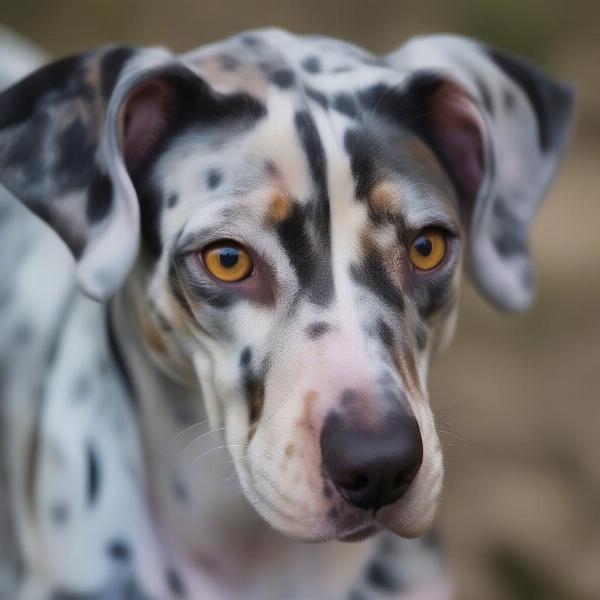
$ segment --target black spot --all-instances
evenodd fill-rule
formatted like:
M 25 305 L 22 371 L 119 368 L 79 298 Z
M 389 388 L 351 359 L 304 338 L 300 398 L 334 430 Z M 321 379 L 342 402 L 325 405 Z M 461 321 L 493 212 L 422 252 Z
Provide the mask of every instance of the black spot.
M 96 450 L 90 445 L 88 445 L 86 453 L 87 461 L 87 501 L 89 506 L 93 506 L 98 498 L 101 479 L 101 470 Z
M 502 197 L 497 197 L 493 205 L 493 215 L 496 221 L 496 226 L 493 236 L 494 244 L 500 255 L 505 258 L 509 258 L 520 255 L 529 255 L 529 249 L 527 232 L 520 220 L 508 210 L 506 202 Z
M 56 525 L 61 526 L 67 522 L 69 518 L 69 510 L 65 503 L 60 502 L 52 506 L 50 511 L 50 515 L 51 519 Z
M 104 219 L 108 213 L 111 207 L 113 199 L 113 186 L 109 177 L 97 170 L 89 186 L 86 210 L 86 215 L 90 223 L 94 224 Z
M 217 169 L 210 169 L 207 174 L 207 187 L 211 190 L 216 189 L 221 183 L 223 179 L 223 175 L 221 171 Z
M 369 583 L 378 590 L 390 593 L 398 592 L 402 590 L 400 583 L 397 578 L 391 570 L 387 568 L 378 561 L 374 561 L 368 566 L 366 576 Z
M 331 71 L 331 73 L 335 74 L 339 74 L 351 72 L 355 70 L 353 66 L 351 65 L 340 65 L 336 67 L 334 67 Z
M 378 335 L 384 346 L 389 350 L 393 348 L 394 342 L 394 335 L 392 330 L 389 326 L 384 320 L 380 318 L 377 322 L 377 329 Z
M 341 395 L 341 402 L 343 406 L 347 408 L 356 402 L 359 397 L 358 393 L 352 389 L 344 389 Z
M 167 581 L 169 589 L 177 598 L 185 598 L 185 590 L 183 582 L 181 577 L 178 571 L 171 567 L 167 572 Z
M 445 271 L 441 271 L 434 276 L 432 275 L 424 286 L 416 293 L 417 304 L 420 316 L 425 320 L 443 308 L 450 306 L 456 299 L 455 291 L 452 285 L 453 270 Z
M 350 129 L 346 132 L 344 141 L 345 147 L 350 157 L 350 163 L 355 183 L 355 195 L 357 200 L 364 200 L 368 195 L 370 191 L 377 181 L 377 175 L 378 171 L 376 163 L 374 150 L 375 146 L 369 134 L 363 130 L 357 129 Z
M 102 60 L 100 68 L 101 78 L 101 92 L 106 102 L 110 98 L 122 70 L 126 62 L 132 57 L 135 52 L 133 48 L 126 46 L 122 46 L 108 51 Z
M 308 111 L 301 111 L 296 114 L 295 121 L 301 143 L 307 158 L 315 189 L 315 196 L 305 207 L 295 202 L 288 217 L 278 225 L 278 235 L 300 282 L 303 291 L 308 297 L 310 301 L 322 306 L 326 305 L 333 296 L 333 274 L 331 265 L 330 242 L 330 209 L 327 185 L 325 153 L 314 122 Z
M 57 183 L 62 190 L 78 189 L 85 186 L 92 175 L 96 145 L 89 140 L 88 132 L 81 120 L 76 119 L 57 136 L 58 158 L 54 168 Z
M 178 203 L 179 198 L 177 194 L 173 193 L 168 196 L 167 200 L 167 204 L 168 208 L 174 208 Z
M 173 482 L 172 488 L 173 494 L 180 502 L 186 504 L 189 502 L 190 496 L 189 491 L 185 485 L 176 477 Z
M 130 548 L 128 544 L 122 540 L 113 540 L 108 544 L 107 549 L 107 553 L 110 558 L 118 562 L 124 562 L 130 560 L 132 553 Z
M 270 81 L 278 87 L 282 89 L 287 89 L 293 85 L 295 80 L 295 76 L 294 72 L 290 69 L 279 69 L 270 74 Z
M 399 312 L 404 311 L 404 300 L 401 290 L 394 284 L 384 266 L 382 258 L 376 252 L 369 252 L 360 264 L 353 264 L 350 268 L 350 274 L 354 281 L 366 288 L 382 299 L 390 307 Z
M 474 75 L 475 84 L 480 95 L 483 103 L 483 105 L 487 112 L 492 116 L 494 115 L 494 107 L 491 93 L 485 82 L 480 78 Z
M 202 278 L 186 269 L 181 269 L 179 277 L 185 281 L 182 284 L 190 293 L 193 298 L 199 301 L 210 305 L 215 308 L 224 309 L 242 300 L 243 297 L 222 286 L 218 282 L 214 282 L 207 277 Z M 182 292 L 181 297 L 185 298 Z M 188 313 L 190 311 L 188 306 Z
M 358 114 L 358 108 L 356 100 L 350 94 L 344 93 L 338 93 L 334 98 L 333 103 L 333 107 L 339 112 L 351 118 L 356 118 Z
M 330 324 L 324 321 L 316 321 L 309 324 L 306 329 L 306 333 L 310 339 L 317 339 L 321 337 L 330 330 L 331 326 Z
M 240 65 L 240 61 L 236 58 L 230 55 L 226 54 L 222 54 L 218 56 L 219 63 L 222 69 L 226 71 L 233 71 L 237 70 Z
M 315 56 L 308 56 L 302 61 L 302 65 L 303 69 L 309 73 L 314 74 L 320 73 L 322 69 L 321 62 L 319 58 Z
M 140 215 L 141 235 L 145 248 L 153 258 L 158 259 L 162 252 L 162 240 L 160 230 L 160 216 L 162 211 L 163 201 L 163 195 L 160 189 L 158 189 L 155 183 L 146 179 L 143 183 L 136 186 L 140 208 Z
M 259 45 L 260 45 L 260 40 L 256 37 L 252 35 L 248 34 L 244 34 L 241 38 L 242 43 L 250 47 L 255 47 Z
M 252 352 L 249 347 L 245 347 L 240 356 L 240 365 L 242 372 L 242 380 L 246 396 L 246 399 L 249 410 L 249 417 L 250 425 L 254 425 L 259 419 L 262 413 L 264 401 L 264 394 L 265 390 L 264 386 L 265 372 L 260 373 L 252 365 Z
M 524 59 L 489 47 L 487 51 L 490 57 L 503 72 L 518 85 L 519 85 L 527 96 L 537 118 L 539 146 L 543 152 L 547 152 L 555 147 L 562 138 L 567 120 L 572 108 L 574 96 L 572 88 L 568 85 L 552 81 L 547 77 L 534 65 Z
M 240 355 L 240 366 L 244 368 L 248 367 L 250 365 L 252 358 L 252 352 L 249 346 L 246 346 L 242 351 Z
M 428 332 L 426 327 L 420 320 L 416 326 L 415 333 L 417 345 L 418 349 L 421 351 L 425 350 L 428 340 Z
M 509 112 L 513 110 L 516 104 L 516 100 L 515 96 L 511 90 L 505 89 L 503 95 L 503 104 L 506 111 Z
M 496 233 L 493 238 L 494 244 L 499 254 L 504 258 L 509 259 L 516 256 L 528 255 L 529 251 L 529 246 L 527 238 L 523 236 L 521 231 L 503 230 Z
M 295 117 L 295 124 L 306 156 L 308 161 L 312 177 L 318 192 L 319 200 L 326 212 L 325 215 L 329 221 L 329 200 L 327 192 L 327 180 L 326 173 L 327 171 L 325 153 L 318 132 L 317 128 L 310 114 L 306 111 L 299 111 Z
M 329 102 L 326 95 L 321 92 L 313 88 L 309 87 L 305 87 L 305 92 L 308 97 L 315 102 L 319 104 L 322 108 L 327 109 Z
M 298 279 L 302 294 L 306 295 L 310 301 L 320 306 L 324 306 L 329 303 L 333 295 L 333 277 L 330 258 L 327 246 L 313 243 L 310 233 L 310 224 L 311 218 L 308 211 L 309 207 L 303 207 L 295 202 L 288 217 L 278 225 L 277 232 L 278 236 Z
M 80 71 L 82 60 L 80 56 L 71 56 L 63 59 L 41 68 L 23 79 L 0 95 L 0 129 L 25 121 L 29 120 L 41 101 L 49 94 L 53 93 L 60 97 L 62 92 L 66 92 L 72 78 L 76 76 Z

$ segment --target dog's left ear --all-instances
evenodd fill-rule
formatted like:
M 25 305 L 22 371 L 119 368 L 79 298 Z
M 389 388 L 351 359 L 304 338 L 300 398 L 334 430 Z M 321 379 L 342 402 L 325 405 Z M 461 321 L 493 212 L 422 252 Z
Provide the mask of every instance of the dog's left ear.
M 469 229 L 469 265 L 472 276 L 482 292 L 498 306 L 509 311 L 520 311 L 529 307 L 533 297 L 533 271 L 529 254 L 529 227 L 538 207 L 561 161 L 568 138 L 573 113 L 574 93 L 571 86 L 552 80 L 528 62 L 467 39 L 454 36 L 434 36 L 413 39 L 386 58 L 391 64 L 410 71 L 407 94 L 411 125 L 419 130 L 448 171 L 458 193 L 461 210 Z

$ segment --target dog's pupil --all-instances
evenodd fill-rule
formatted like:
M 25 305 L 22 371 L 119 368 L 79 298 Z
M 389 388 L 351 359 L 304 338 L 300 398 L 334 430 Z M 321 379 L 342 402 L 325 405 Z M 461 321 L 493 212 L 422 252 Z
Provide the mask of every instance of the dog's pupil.
M 230 269 L 234 267 L 237 263 L 239 258 L 239 253 L 237 249 L 233 248 L 222 248 L 219 256 L 221 265 L 226 269 Z
M 422 256 L 426 257 L 430 255 L 432 250 L 432 243 L 430 239 L 426 237 L 419 237 L 414 243 L 415 248 Z

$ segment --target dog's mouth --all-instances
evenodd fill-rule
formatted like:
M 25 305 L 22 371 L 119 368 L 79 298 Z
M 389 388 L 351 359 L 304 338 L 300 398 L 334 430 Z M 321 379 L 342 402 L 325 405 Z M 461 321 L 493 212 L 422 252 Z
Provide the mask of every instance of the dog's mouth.
M 374 524 L 369 524 L 362 527 L 355 531 L 338 535 L 336 539 L 343 542 L 353 543 L 365 541 L 375 535 L 380 529 L 380 527 Z

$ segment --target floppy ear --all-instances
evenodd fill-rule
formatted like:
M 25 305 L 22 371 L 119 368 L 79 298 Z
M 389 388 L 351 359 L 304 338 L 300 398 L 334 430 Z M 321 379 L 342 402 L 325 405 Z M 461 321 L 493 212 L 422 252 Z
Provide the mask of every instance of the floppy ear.
M 455 184 L 463 214 L 469 225 L 469 265 L 472 276 L 483 293 L 501 308 L 510 311 L 520 311 L 529 307 L 533 297 L 533 273 L 529 251 L 529 227 L 563 156 L 571 124 L 574 101 L 574 93 L 571 86 L 551 80 L 530 63 L 467 39 L 453 36 L 434 36 L 414 39 L 386 57 L 391 64 L 411 72 L 408 83 L 415 124 L 430 143 Z
M 95 299 L 103 300 L 109 297 L 124 280 L 138 252 L 140 221 L 140 211 L 130 172 L 144 161 L 167 125 L 177 79 L 201 85 L 200 80 L 165 50 L 112 47 L 61 60 L 42 68 L 0 94 L 0 181 L 61 236 L 77 260 L 77 276 L 83 291 Z

